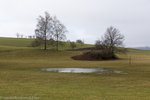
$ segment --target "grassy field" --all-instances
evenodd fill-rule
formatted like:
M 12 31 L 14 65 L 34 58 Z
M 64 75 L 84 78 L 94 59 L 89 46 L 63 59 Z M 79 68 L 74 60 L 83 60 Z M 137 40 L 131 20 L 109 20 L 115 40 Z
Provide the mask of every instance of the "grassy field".
M 0 100 L 10 99 L 13 98 L 12 100 L 22 100 L 20 99 L 27 100 L 150 100 L 150 51 L 146 51 L 136 50 L 130 49 L 128 54 L 120 54 L 121 60 L 107 61 L 78 61 L 71 59 L 72 56 L 83 53 L 79 51 L 59 51 L 59 52 L 47 50 L 47 51 L 40 50 L 29 47 L 28 46 L 32 40 L 26 40 L 21 43 L 11 42 L 16 40 L 14 39 L 0 38 Z M 66 67 L 77 67 L 94 68 L 96 67 L 111 68 L 126 72 L 127 74 L 98 74 L 94 73 L 90 74 L 74 74 L 60 73 L 44 72 L 40 70 L 43 68 L 53 68 L 55 67 L 63 68 Z M 131 65 L 129 60 L 131 56 Z
M 8 38 L 0 37 L 0 45 L 3 46 L 8 46 L 21 47 L 27 47 L 31 46 L 31 41 L 32 43 L 33 39 L 19 38 Z

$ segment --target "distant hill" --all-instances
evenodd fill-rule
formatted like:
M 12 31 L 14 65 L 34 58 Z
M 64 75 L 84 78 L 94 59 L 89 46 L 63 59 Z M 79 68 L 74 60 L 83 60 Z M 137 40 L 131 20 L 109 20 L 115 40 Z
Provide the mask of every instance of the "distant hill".
M 18 38 L 10 38 L 0 37 L 0 46 L 8 46 L 21 47 L 27 47 L 31 46 L 31 44 L 34 39 Z
M 11 47 L 19 48 L 23 48 L 21 47 L 25 48 L 24 47 L 30 48 L 32 43 L 34 40 L 34 39 L 20 38 L 12 38 L 0 37 L 0 48 L 5 48 L 3 47 L 7 48 L 10 47 L 13 48 Z M 94 46 L 90 44 L 82 44 L 76 43 L 77 47 L 76 49 L 84 49 L 85 48 L 86 49 Z M 63 49 L 61 50 L 67 49 L 71 49 L 70 46 L 71 45 L 67 42 L 63 42 L 62 45 L 59 46 L 59 49 Z M 49 47 L 52 48 L 56 48 L 52 45 L 47 46 Z M 42 46 L 40 47 L 38 48 L 40 48 L 44 47 Z
M 145 50 L 150 50 L 150 47 L 137 47 L 134 49 Z

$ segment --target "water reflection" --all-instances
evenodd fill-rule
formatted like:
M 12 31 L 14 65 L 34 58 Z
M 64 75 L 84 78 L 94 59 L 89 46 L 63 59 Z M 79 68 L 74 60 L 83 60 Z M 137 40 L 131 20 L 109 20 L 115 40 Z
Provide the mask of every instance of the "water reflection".
M 114 70 L 106 68 L 45 68 L 41 70 L 44 71 L 53 72 L 66 73 L 100 73 L 98 74 L 106 73 L 110 73 L 123 74 L 123 72 L 122 71 Z

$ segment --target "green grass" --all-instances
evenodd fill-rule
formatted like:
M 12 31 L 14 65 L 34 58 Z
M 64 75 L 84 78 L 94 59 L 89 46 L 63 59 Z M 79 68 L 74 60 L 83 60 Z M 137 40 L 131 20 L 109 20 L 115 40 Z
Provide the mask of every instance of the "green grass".
M 18 44 L 5 45 L 1 45 L 4 43 L 0 43 L 1 44 L 0 49 L 0 100 L 4 100 L 5 97 L 37 97 L 41 100 L 149 100 L 150 98 L 150 56 L 150 51 L 129 50 L 130 52 L 125 55 L 118 55 L 122 58 L 121 60 L 107 61 L 78 61 L 71 59 L 72 56 L 83 53 L 79 51 L 59 51 L 59 52 L 47 50 L 46 51 L 42 50 L 34 49 L 35 48 L 25 47 L 28 45 L 20 46 L 15 46 Z M 44 68 L 53 68 L 56 67 L 83 67 L 87 68 L 102 67 L 111 68 L 123 71 L 129 74 L 94 74 L 96 73 L 88 74 L 75 74 L 43 72 L 39 69 Z M 131 55 L 131 66 L 129 63 L 129 58 Z M 27 100 L 29 99 L 24 99 Z
M 3 46 L 9 46 L 22 47 L 27 47 L 31 46 L 31 41 L 32 43 L 33 39 L 19 38 L 8 38 L 0 37 L 0 45 Z

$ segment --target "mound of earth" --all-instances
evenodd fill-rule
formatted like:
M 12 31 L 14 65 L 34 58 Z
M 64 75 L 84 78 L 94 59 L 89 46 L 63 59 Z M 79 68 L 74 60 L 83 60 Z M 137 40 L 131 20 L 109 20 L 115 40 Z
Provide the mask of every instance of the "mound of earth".
M 84 60 L 93 61 L 106 60 L 115 60 L 119 58 L 115 56 L 106 55 L 102 55 L 99 53 L 97 53 L 93 52 L 95 53 L 91 52 L 85 52 L 87 53 L 83 53 L 82 55 L 73 56 L 72 59 L 77 60 Z

